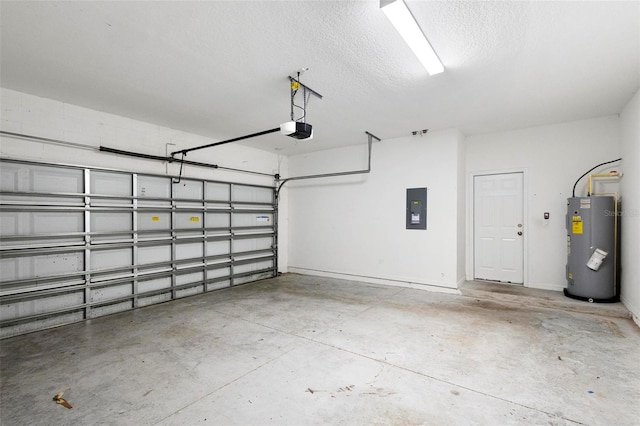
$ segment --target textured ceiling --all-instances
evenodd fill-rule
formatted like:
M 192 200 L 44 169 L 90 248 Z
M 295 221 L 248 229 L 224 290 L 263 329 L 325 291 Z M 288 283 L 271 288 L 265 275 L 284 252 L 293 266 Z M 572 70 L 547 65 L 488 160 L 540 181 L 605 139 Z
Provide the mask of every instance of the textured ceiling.
M 1 86 L 219 139 L 226 139 L 272 128 L 289 119 L 289 84 L 286 77 L 302 67 L 310 68 L 301 81 L 323 95 L 324 99 L 310 98 L 307 120 L 314 126 L 314 141 L 297 141 L 277 134 L 247 140 L 244 144 L 286 155 L 366 142 L 365 129 L 385 139 L 410 134 L 412 130 L 458 128 L 468 135 L 594 117 L 618 113 L 640 86 L 640 1 L 526 2 L 406 1 L 445 66 L 445 73 L 429 76 L 379 9 L 379 1 L 291 1 L 107 2 L 84 1 L 0 2 L 1 25 Z

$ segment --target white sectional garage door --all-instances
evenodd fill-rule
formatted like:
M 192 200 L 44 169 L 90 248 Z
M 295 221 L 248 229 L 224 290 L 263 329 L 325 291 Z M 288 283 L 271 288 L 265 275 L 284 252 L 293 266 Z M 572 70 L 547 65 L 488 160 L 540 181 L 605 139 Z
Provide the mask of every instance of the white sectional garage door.
M 177 184 L 172 177 L 2 160 L 0 191 L 0 337 L 6 337 L 131 309 L 277 275 L 276 212 L 273 187 L 182 178 Z

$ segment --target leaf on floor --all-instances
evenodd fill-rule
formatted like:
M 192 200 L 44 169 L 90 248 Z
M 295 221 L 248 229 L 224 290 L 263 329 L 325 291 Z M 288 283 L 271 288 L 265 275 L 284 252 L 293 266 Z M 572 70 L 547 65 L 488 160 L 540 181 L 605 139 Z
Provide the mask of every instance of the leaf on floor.
M 55 395 L 54 394 L 53 401 L 57 404 L 61 405 L 68 409 L 70 409 L 73 407 L 63 398 L 64 392 L 65 391 L 61 392 L 60 392 Z

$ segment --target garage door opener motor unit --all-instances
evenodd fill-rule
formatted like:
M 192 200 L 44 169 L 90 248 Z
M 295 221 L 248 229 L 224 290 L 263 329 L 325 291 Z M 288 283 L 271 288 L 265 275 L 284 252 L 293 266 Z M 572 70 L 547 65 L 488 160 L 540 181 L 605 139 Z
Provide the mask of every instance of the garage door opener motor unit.
M 300 75 L 309 70 L 308 68 L 301 68 L 297 73 L 297 78 L 289 76 L 290 84 L 290 90 L 291 104 L 290 116 L 291 120 L 280 125 L 280 130 L 282 134 L 301 140 L 311 140 L 313 137 L 312 125 L 306 122 L 306 110 L 309 99 L 312 94 L 322 100 L 322 96 L 307 86 L 300 82 Z M 298 105 L 295 101 L 296 97 L 300 92 L 302 96 L 302 105 Z M 295 119 L 295 109 L 301 110 L 301 116 Z

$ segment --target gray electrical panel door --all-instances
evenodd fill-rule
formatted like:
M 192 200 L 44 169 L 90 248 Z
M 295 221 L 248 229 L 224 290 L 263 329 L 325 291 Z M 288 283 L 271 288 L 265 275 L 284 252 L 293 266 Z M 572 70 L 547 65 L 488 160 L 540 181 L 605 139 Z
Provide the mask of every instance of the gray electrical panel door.
M 616 297 L 616 266 L 617 268 L 615 201 L 613 196 L 592 196 L 590 197 L 573 197 L 568 199 L 568 207 L 566 219 L 567 237 L 567 292 L 571 295 L 583 298 L 600 299 L 610 299 Z M 605 257 L 599 260 L 599 265 L 590 263 L 591 257 L 602 257 L 602 253 L 606 253 Z
M 277 275 L 276 210 L 273 187 L 183 178 L 179 183 L 173 183 L 172 177 L 7 160 L 0 162 L 0 337 L 6 337 L 131 309 Z
M 427 188 L 408 188 L 406 196 L 406 229 L 420 229 L 424 230 L 427 229 Z

